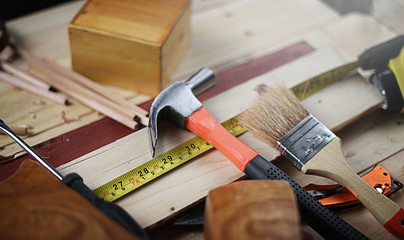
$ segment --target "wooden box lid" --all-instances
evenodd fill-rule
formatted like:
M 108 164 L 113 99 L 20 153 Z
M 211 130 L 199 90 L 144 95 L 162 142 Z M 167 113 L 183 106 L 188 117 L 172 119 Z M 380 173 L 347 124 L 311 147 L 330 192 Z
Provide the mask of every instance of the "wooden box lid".
M 156 44 L 160 45 L 164 43 L 179 18 L 190 1 L 188 0 L 121 0 L 117 1 L 109 0 L 88 0 L 82 8 L 76 15 L 70 24 L 77 28 L 90 29 L 93 31 L 98 31 L 114 35 L 118 35 L 123 38 L 128 38 L 143 41 L 147 44 Z

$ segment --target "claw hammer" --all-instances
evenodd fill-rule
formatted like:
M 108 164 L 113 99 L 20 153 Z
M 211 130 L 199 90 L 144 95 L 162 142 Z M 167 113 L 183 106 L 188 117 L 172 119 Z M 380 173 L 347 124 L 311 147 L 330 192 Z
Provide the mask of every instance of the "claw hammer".
M 184 83 L 180 82 L 176 82 L 166 88 L 156 97 L 151 105 L 148 124 L 151 142 L 152 154 L 154 157 L 158 136 L 157 125 L 160 118 L 168 118 L 182 128 L 186 128 L 205 140 L 221 152 L 251 179 L 279 179 L 288 181 L 294 190 L 298 202 L 301 218 L 316 231 L 326 239 L 367 239 L 364 235 L 347 223 L 321 204 L 285 173 L 274 165 L 261 156 L 254 150 L 229 133 L 218 121 L 203 108 L 202 104 L 194 95 L 214 85 L 215 81 L 214 73 L 209 68 L 202 68 L 201 70 Z

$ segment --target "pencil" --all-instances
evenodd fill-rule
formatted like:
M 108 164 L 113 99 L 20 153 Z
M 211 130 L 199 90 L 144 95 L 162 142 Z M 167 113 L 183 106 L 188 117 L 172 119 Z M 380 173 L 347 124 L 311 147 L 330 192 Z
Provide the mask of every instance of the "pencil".
M 392 233 L 400 238 L 404 238 L 404 210 L 393 201 L 380 193 L 357 175 L 350 167 L 346 161 L 341 149 L 341 140 L 332 132 L 307 111 L 294 94 L 283 85 L 274 85 L 244 112 L 240 115 L 239 119 L 240 123 L 253 133 L 256 137 L 268 143 L 276 148 L 291 164 L 304 173 L 326 177 L 338 182 L 351 191 L 383 226 Z
M 6 83 L 15 87 L 23 89 L 36 95 L 47 99 L 59 104 L 65 105 L 68 102 L 66 97 L 53 92 L 44 88 L 29 84 L 5 72 L 0 71 L 0 81 L 6 82 Z

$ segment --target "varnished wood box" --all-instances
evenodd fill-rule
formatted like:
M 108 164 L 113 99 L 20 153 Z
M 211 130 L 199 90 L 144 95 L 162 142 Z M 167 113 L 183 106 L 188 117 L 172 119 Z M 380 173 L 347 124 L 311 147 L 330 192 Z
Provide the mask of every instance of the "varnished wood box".
M 190 0 L 88 0 L 70 23 L 68 27 L 72 64 L 73 69 L 95 81 L 151 95 L 156 95 L 167 85 L 170 77 L 183 57 L 188 47 L 190 35 Z

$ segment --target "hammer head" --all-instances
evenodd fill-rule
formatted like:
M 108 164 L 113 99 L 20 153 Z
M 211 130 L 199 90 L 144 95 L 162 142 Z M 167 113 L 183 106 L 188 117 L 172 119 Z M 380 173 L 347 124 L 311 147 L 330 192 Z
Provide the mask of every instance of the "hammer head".
M 150 108 L 149 121 L 148 125 L 151 144 L 152 157 L 154 157 L 158 136 L 158 131 L 157 124 L 159 120 L 165 118 L 175 123 L 181 127 L 185 127 L 186 118 L 203 106 L 201 103 L 195 96 L 215 85 L 216 80 L 212 71 L 207 68 L 203 68 L 184 83 L 180 82 L 176 82 L 164 89 L 154 100 Z

